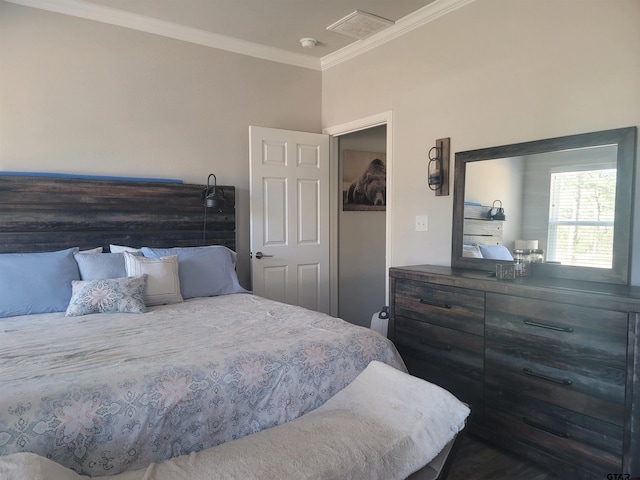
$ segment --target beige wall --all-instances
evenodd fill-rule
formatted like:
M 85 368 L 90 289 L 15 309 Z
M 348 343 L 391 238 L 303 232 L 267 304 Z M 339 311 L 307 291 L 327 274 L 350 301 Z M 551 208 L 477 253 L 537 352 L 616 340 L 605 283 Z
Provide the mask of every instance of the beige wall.
M 238 270 L 242 285 L 249 285 L 249 198 L 248 125 L 320 132 L 320 72 L 262 60 L 126 29 L 7 3 L 0 1 L 0 171 L 25 171 L 175 178 L 191 183 L 205 183 L 209 173 L 215 173 L 220 184 L 235 185 L 237 189 Z
M 222 183 L 238 187 L 238 226 L 239 276 L 246 286 L 249 279 L 248 125 L 256 125 L 314 132 L 386 111 L 393 110 L 392 192 L 390 211 L 392 265 L 420 263 L 449 264 L 453 197 L 436 197 L 426 186 L 427 152 L 437 138 L 451 137 L 451 152 L 603 129 L 640 125 L 640 0 L 477 0 L 398 39 L 322 72 L 279 64 L 77 18 L 65 16 L 0 1 L 0 170 L 45 171 L 69 173 L 169 177 L 202 184 L 212 171 Z M 415 215 L 429 215 L 429 232 L 415 232 Z M 640 259 L 635 260 L 634 283 L 640 284 Z M 636 221 L 635 238 L 640 240 L 640 221 Z
M 477 0 L 375 50 L 323 71 L 322 127 L 338 125 L 389 110 L 393 110 L 392 193 L 389 215 L 392 230 L 391 265 L 425 263 L 449 265 L 453 196 L 437 197 L 427 188 L 427 152 L 437 138 L 450 137 L 452 154 L 458 151 L 640 124 L 640 0 Z M 415 232 L 415 215 L 429 215 L 429 232 Z M 633 283 L 640 284 L 640 269 L 635 265 Z M 640 238 L 640 221 L 636 220 L 636 239 Z M 640 247 L 637 239 L 635 251 Z

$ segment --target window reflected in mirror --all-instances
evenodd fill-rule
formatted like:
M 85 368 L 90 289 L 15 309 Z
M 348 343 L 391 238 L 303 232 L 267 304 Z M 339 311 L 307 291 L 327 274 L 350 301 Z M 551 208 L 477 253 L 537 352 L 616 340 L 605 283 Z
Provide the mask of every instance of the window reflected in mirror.
M 604 166 L 596 169 L 572 169 L 551 173 L 550 184 L 550 201 L 547 243 L 547 261 L 576 266 L 591 266 L 597 268 L 612 268 L 615 209 L 616 169 Z

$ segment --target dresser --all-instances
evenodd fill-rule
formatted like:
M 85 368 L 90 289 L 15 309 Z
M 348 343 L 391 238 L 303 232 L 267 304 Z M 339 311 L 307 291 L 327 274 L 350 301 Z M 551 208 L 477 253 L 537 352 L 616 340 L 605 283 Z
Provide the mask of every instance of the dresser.
M 422 265 L 390 268 L 390 312 L 389 335 L 404 359 L 410 373 L 444 387 L 471 406 L 470 431 L 493 443 L 538 462 L 569 478 L 640 478 L 640 288 L 596 283 L 529 277 L 507 281 L 488 276 L 487 272 Z

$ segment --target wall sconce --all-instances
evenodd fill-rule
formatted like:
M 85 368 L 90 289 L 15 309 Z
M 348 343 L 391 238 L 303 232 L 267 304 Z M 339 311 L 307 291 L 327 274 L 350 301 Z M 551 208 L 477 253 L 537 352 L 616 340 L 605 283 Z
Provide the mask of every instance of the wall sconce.
M 441 188 L 442 182 L 442 178 L 441 174 L 442 168 L 442 161 L 441 161 L 439 148 L 436 146 L 429 149 L 428 180 L 428 184 L 430 189 L 435 191 Z
M 226 203 L 223 189 L 221 187 L 217 187 L 217 178 L 213 173 L 208 176 L 207 183 L 207 187 L 201 191 L 201 198 L 203 202 L 204 210 L 202 244 L 205 245 L 206 229 L 206 224 L 207 210 L 210 208 L 215 208 L 218 212 L 222 213 Z M 210 186 L 210 180 L 212 176 L 214 179 L 214 185 Z
M 430 149 L 428 155 L 429 159 L 428 168 L 428 185 L 430 189 L 436 192 L 436 196 L 449 196 L 449 168 L 450 146 L 450 138 L 436 139 L 436 145 Z
M 207 183 L 207 188 L 201 191 L 201 195 L 203 202 L 204 208 L 215 208 L 222 212 L 226 202 L 223 189 L 221 187 L 217 187 L 217 178 L 213 173 L 208 176 Z M 212 176 L 214 179 L 214 185 L 210 187 L 210 180 Z

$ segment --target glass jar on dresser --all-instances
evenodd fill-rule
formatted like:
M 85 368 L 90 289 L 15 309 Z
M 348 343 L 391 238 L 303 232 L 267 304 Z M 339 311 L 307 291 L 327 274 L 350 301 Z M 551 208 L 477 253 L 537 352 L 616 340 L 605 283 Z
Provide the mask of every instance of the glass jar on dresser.
M 390 314 L 389 335 L 402 355 L 410 373 L 444 387 L 472 406 L 470 430 L 488 440 L 575 478 L 605 478 L 611 474 L 640 475 L 640 288 L 596 283 L 526 277 L 503 281 L 488 276 L 485 272 L 424 265 L 390 268 Z

